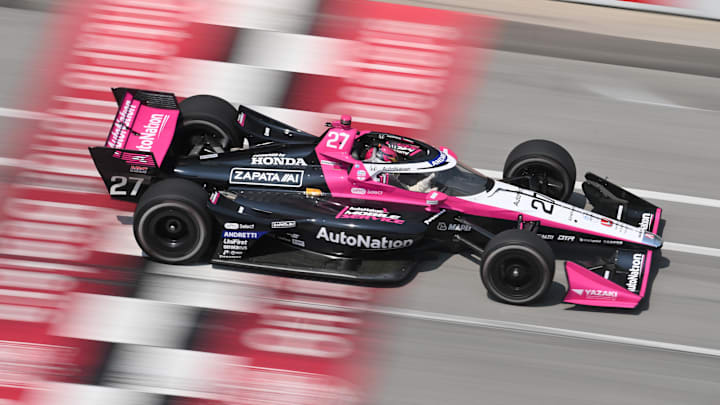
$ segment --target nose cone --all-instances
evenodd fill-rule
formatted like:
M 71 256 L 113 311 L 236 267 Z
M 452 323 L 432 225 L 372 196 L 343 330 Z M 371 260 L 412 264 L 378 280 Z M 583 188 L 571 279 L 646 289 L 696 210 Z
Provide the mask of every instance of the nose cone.
M 643 237 L 643 244 L 644 244 L 653 248 L 661 248 L 663 244 L 662 238 L 659 236 L 655 234 L 646 231 Z

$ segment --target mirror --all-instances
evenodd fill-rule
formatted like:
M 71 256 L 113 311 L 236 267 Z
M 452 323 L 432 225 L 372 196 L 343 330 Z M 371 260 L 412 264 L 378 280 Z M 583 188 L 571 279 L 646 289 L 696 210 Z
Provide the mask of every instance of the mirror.
M 447 194 L 437 191 L 431 191 L 426 194 L 426 204 L 429 206 L 434 206 L 438 205 L 443 202 L 448 198 Z

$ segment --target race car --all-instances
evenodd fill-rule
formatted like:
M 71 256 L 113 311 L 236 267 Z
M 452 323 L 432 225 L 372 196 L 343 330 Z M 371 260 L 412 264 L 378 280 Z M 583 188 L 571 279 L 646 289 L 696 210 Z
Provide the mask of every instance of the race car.
M 439 254 L 463 253 L 480 259 L 480 277 L 492 299 L 511 304 L 529 304 L 544 296 L 553 282 L 556 258 L 563 259 L 569 287 L 564 302 L 580 305 L 635 308 L 646 293 L 653 256 L 663 245 L 658 231 L 662 210 L 604 178 L 588 172 L 581 187 L 588 202 L 582 207 L 568 203 L 575 190 L 576 170 L 572 157 L 562 146 L 547 140 L 531 140 L 518 145 L 508 155 L 501 180 L 492 179 L 460 162 L 452 150 L 391 133 L 356 130 L 349 115 L 329 123 L 321 137 L 309 134 L 243 106 L 236 108 L 222 99 L 206 95 L 193 96 L 179 103 L 173 94 L 117 87 L 113 92 L 119 108 L 105 145 L 90 148 L 90 153 L 111 197 L 137 203 L 132 226 L 137 243 L 151 260 L 178 265 L 205 261 L 250 270 L 366 284 L 398 284 L 412 277 L 420 263 Z

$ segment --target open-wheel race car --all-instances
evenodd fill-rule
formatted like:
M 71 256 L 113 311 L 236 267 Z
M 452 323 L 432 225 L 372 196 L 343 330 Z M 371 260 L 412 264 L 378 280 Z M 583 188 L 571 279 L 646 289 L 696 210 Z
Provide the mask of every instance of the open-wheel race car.
M 480 276 L 491 298 L 511 304 L 527 304 L 542 298 L 553 282 L 556 257 L 570 250 L 575 258 L 564 263 L 569 285 L 565 302 L 583 305 L 635 308 L 645 294 L 653 253 L 663 245 L 658 230 L 662 209 L 589 172 L 581 188 L 592 210 L 569 204 L 576 178 L 574 160 L 564 148 L 548 140 L 530 140 L 515 147 L 507 157 L 502 180 L 491 179 L 461 163 L 453 151 L 394 134 L 355 130 L 349 115 L 329 124 L 322 136 L 313 136 L 242 106 L 237 109 L 217 97 L 200 95 L 178 102 L 173 94 L 122 88 L 113 89 L 119 108 L 105 146 L 89 149 L 111 197 L 137 202 L 133 227 L 137 242 L 150 259 L 177 265 L 202 261 L 247 269 L 364 283 L 400 283 L 410 277 L 418 264 L 432 252 L 468 253 L 481 258 Z

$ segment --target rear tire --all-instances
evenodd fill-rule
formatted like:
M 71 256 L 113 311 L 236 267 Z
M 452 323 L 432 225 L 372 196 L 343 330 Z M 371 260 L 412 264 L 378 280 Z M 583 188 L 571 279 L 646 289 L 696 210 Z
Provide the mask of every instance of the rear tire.
M 135 210 L 133 229 L 136 241 L 145 253 L 154 260 L 171 264 L 191 263 L 197 261 L 206 254 L 212 239 L 212 219 L 206 209 L 205 205 L 209 196 L 202 187 L 195 183 L 182 179 L 168 179 L 160 182 L 150 187 L 142 196 Z
M 526 177 L 530 179 L 526 184 L 522 181 L 511 181 L 515 184 L 544 194 L 559 200 L 568 201 L 573 193 L 576 177 L 576 167 L 573 159 L 569 152 L 557 143 L 547 140 L 538 139 L 524 142 L 515 147 L 508 156 L 504 165 L 503 178 L 508 179 Z
M 548 243 L 533 233 L 518 229 L 511 229 L 499 233 L 489 241 L 483 253 L 480 271 L 482 281 L 491 296 L 500 301 L 511 304 L 519 305 L 531 303 L 545 294 L 550 287 L 554 276 L 554 267 L 555 256 Z
M 220 98 L 209 95 L 196 95 L 182 101 L 179 106 L 182 114 L 182 121 L 173 142 L 173 150 L 177 157 L 197 156 L 227 152 L 232 148 L 242 146 L 243 137 L 236 124 L 237 110 L 228 102 Z

